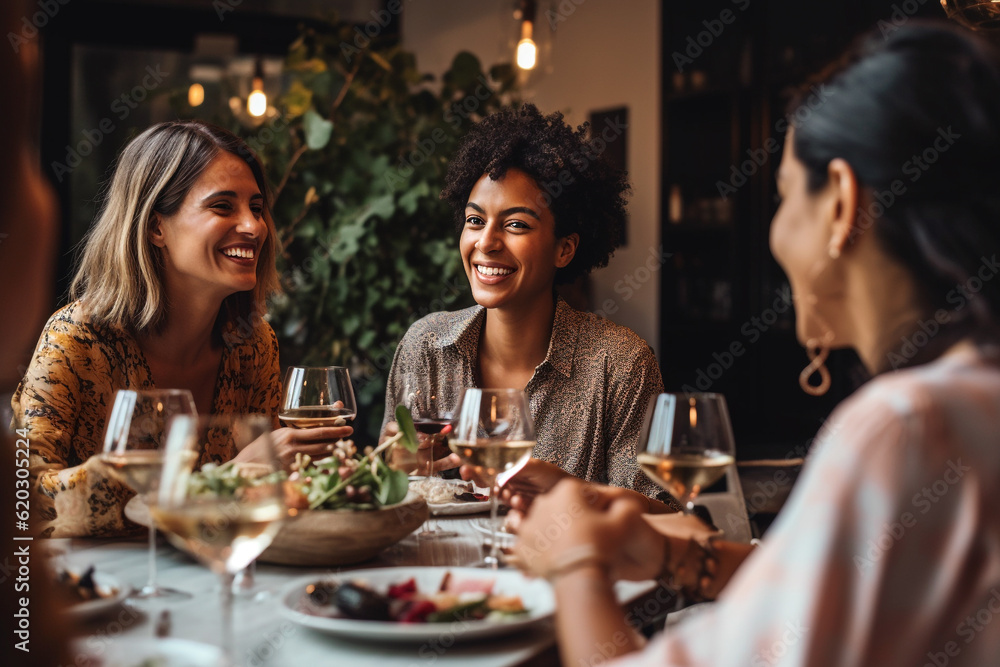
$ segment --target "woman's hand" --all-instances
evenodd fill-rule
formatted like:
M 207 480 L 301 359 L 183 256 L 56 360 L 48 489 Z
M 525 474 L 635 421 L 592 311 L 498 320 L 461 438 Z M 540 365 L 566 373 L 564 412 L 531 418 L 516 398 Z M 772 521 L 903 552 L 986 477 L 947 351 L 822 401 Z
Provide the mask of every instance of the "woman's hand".
M 336 426 L 332 427 L 320 427 L 305 429 L 297 429 L 289 427 L 280 428 L 270 433 L 275 452 L 284 468 L 289 468 L 294 461 L 297 453 L 308 455 L 315 460 L 329 456 L 333 448 L 333 443 L 350 436 L 354 432 L 351 426 Z M 262 441 L 257 440 L 246 446 L 233 460 L 243 462 L 265 461 L 267 456 Z
M 518 540 L 514 548 L 514 554 L 521 568 L 534 575 L 544 576 L 559 568 L 571 554 L 592 548 L 613 579 L 645 580 L 656 577 L 662 566 L 665 550 L 665 538 L 651 528 L 642 516 L 646 508 L 636 496 L 623 489 L 585 483 L 575 478 L 568 478 L 557 483 L 550 492 L 536 498 L 527 517 L 520 523 Z
M 446 443 L 446 436 L 438 435 L 429 435 L 418 432 L 418 452 L 412 453 L 400 446 L 394 446 L 389 451 L 389 465 L 394 468 L 404 470 L 409 474 L 418 475 L 427 475 L 427 465 L 429 457 L 433 457 L 433 471 L 437 472 L 458 467 L 461 463 L 461 459 L 456 455 L 449 452 Z M 398 434 L 398 424 L 394 421 L 389 421 L 386 425 L 379 440 L 379 444 Z
M 501 490 L 500 500 L 512 509 L 507 515 L 506 522 L 509 529 L 516 532 L 517 528 L 536 496 L 548 492 L 561 480 L 572 476 L 559 467 L 531 457 L 524 467 L 505 483 Z M 490 482 L 476 475 L 476 470 L 472 466 L 462 465 L 460 472 L 462 478 L 481 487 L 488 487 Z

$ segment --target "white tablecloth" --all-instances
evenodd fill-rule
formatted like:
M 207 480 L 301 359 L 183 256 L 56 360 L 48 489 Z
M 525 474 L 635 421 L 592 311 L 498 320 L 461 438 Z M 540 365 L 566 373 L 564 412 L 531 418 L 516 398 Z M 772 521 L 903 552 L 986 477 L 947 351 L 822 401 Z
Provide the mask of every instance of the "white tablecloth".
M 411 535 L 370 562 L 341 569 L 291 567 L 257 564 L 254 589 L 265 594 L 256 598 L 237 598 L 234 606 L 235 652 L 240 664 L 285 666 L 406 667 L 438 665 L 460 665 L 464 667 L 495 667 L 524 664 L 550 650 L 555 641 L 551 621 L 543 622 L 533 630 L 493 640 L 451 644 L 449 636 L 421 644 L 400 645 L 347 641 L 298 626 L 280 615 L 280 592 L 293 580 L 306 575 L 372 567 L 428 565 L 461 566 L 480 560 L 482 535 L 472 527 L 473 517 L 437 518 L 441 525 L 459 532 L 459 538 L 422 541 Z M 220 637 L 220 584 L 217 576 L 182 553 L 161 541 L 157 551 L 158 583 L 192 593 L 192 599 L 119 606 L 100 618 L 89 620 L 81 628 L 85 635 L 81 640 L 90 650 L 97 650 L 120 637 L 151 636 L 161 609 L 169 609 L 172 623 L 171 636 L 217 645 Z M 75 568 L 91 565 L 137 588 L 145 584 L 148 564 L 146 540 L 74 540 L 49 540 L 51 548 L 68 551 L 61 558 Z M 619 585 L 620 599 L 638 603 L 636 613 L 646 618 L 666 612 L 664 598 L 653 582 Z

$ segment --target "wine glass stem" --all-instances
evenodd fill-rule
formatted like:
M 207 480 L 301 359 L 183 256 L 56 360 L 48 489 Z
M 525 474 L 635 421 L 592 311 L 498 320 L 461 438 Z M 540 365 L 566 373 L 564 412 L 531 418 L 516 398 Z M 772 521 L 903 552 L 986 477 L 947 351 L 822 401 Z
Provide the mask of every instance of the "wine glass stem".
M 226 665 L 235 665 L 233 649 L 233 593 L 232 588 L 234 579 L 234 575 L 225 571 L 221 576 L 222 580 L 221 593 L 221 599 L 222 613 L 221 618 L 222 626 L 221 630 L 222 640 L 222 648 L 224 655 Z
M 150 592 L 155 591 L 156 587 L 156 532 L 155 525 L 151 520 L 149 528 L 148 579 L 146 587 Z
M 491 540 L 489 556 L 487 557 L 486 561 L 492 568 L 497 569 L 499 565 L 498 552 L 498 525 L 499 487 L 494 480 L 492 487 L 490 497 L 491 508 L 490 519 Z

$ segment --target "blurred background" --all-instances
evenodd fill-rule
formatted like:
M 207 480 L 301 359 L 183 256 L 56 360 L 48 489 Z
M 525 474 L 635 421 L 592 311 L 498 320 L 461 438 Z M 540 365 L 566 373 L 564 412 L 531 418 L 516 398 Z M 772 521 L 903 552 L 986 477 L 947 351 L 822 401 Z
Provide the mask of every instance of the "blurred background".
M 947 9 L 934 0 L 809 2 L 790 0 L 534 0 L 173 0 L 39 0 L 8 40 L 14 49 L 37 39 L 43 60 L 37 133 L 44 167 L 58 193 L 63 216 L 54 308 L 64 302 L 76 248 L 92 221 L 116 154 L 137 131 L 164 119 L 196 117 L 223 124 L 248 139 L 267 164 L 283 253 L 279 263 L 285 292 L 268 314 L 281 340 L 282 361 L 349 365 L 363 409 L 356 426 L 371 430 L 381 421 L 384 380 L 397 341 L 412 321 L 429 312 L 471 304 L 451 217 L 437 199 L 448 158 L 468 126 L 499 106 L 529 99 L 546 112 L 561 110 L 574 125 L 591 120 L 594 150 L 628 169 L 634 189 L 627 240 L 608 266 L 565 292 L 575 306 L 598 312 L 637 331 L 657 351 L 668 390 L 722 391 L 731 407 L 740 458 L 802 456 L 832 406 L 867 379 L 852 354 L 832 355 L 833 391 L 821 400 L 802 394 L 797 376 L 809 359 L 795 341 L 787 282 L 768 252 L 767 232 L 775 206 L 773 179 L 787 122 L 784 108 L 789 88 L 830 61 L 861 31 L 886 31 L 916 17 L 946 18 Z M 982 24 L 993 17 L 991 3 L 971 1 L 946 8 L 964 21 Z

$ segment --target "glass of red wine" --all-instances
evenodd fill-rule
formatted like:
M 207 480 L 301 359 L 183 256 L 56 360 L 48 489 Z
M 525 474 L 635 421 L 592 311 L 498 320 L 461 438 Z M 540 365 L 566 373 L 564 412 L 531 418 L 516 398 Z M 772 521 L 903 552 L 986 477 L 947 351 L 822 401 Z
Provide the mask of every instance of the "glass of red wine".
M 417 457 L 417 474 L 423 474 L 420 487 L 432 507 L 437 495 L 449 495 L 448 483 L 435 472 L 434 461 L 450 454 L 447 440 L 449 433 L 453 430 L 454 408 L 450 401 L 433 387 L 428 376 L 423 374 L 402 377 L 396 392 L 396 404 L 405 406 L 409 409 L 415 428 L 422 441 Z M 416 536 L 421 539 L 438 539 L 457 536 L 456 531 L 444 530 L 433 517 L 433 507 L 432 516 Z

